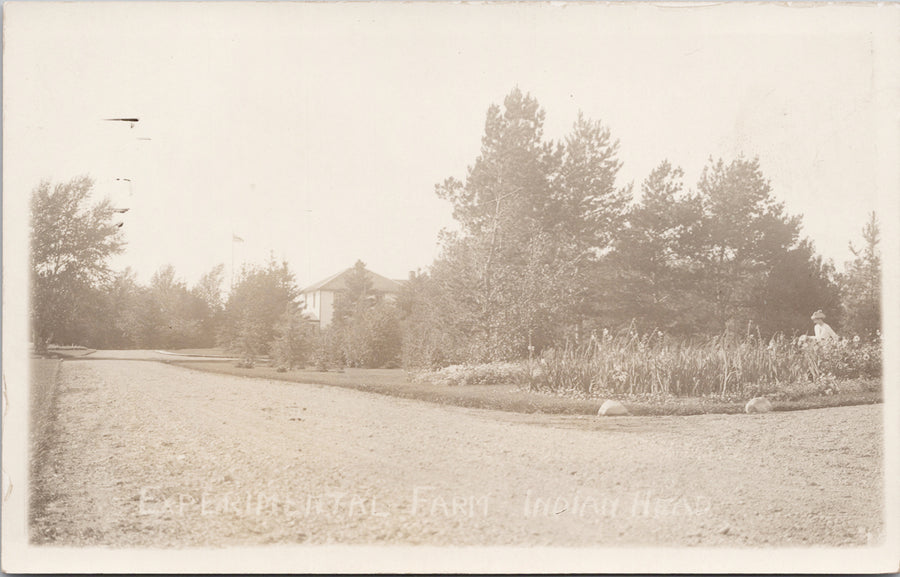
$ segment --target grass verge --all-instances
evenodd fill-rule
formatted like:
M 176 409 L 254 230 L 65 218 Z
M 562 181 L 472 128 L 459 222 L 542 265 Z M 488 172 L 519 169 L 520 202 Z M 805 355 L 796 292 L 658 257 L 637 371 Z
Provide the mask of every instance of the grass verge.
M 48 492 L 45 480 L 48 469 L 52 469 L 51 453 L 54 440 L 56 423 L 56 403 L 60 365 L 63 361 L 58 358 L 47 358 L 33 357 L 31 361 L 31 371 L 29 391 L 29 459 L 30 475 L 28 508 L 30 541 L 34 543 L 46 542 L 47 532 L 52 530 L 42 526 L 37 522 L 44 517 L 46 506 L 56 497 Z
M 512 384 L 454 386 L 414 382 L 405 370 L 397 369 L 350 369 L 327 372 L 308 370 L 298 370 L 280 373 L 273 367 L 259 366 L 249 369 L 235 367 L 232 362 L 183 360 L 165 361 L 178 366 L 214 373 L 308 384 L 333 386 L 446 405 L 524 413 L 565 414 L 577 415 L 596 414 L 603 399 L 582 399 L 559 395 L 523 390 Z M 686 415 L 716 413 L 743 413 L 745 400 L 727 400 L 715 397 L 673 397 L 659 398 L 633 397 L 620 399 L 633 415 Z M 774 410 L 783 411 L 877 403 L 883 402 L 879 386 L 868 386 L 829 395 L 812 394 L 791 399 L 773 401 Z

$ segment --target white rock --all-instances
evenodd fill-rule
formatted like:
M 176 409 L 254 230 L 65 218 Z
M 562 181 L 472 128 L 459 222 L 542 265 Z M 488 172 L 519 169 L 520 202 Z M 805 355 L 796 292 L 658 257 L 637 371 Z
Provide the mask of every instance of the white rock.
M 762 397 L 757 397 L 752 399 L 745 405 L 745 413 L 764 413 L 772 411 L 772 405 L 768 398 Z
M 606 400 L 601 406 L 598 412 L 598 416 L 614 416 L 629 415 L 628 410 L 620 402 L 613 400 Z

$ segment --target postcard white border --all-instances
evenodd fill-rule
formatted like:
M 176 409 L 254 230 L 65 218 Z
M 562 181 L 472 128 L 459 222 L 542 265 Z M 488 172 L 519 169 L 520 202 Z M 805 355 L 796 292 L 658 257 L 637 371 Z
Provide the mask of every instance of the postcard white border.
M 219 572 L 223 573 L 320 572 L 659 572 L 888 572 L 900 569 L 900 517 L 898 447 L 900 436 L 900 391 L 899 300 L 900 212 L 900 77 L 900 7 L 896 4 L 854 3 L 838 4 L 739 4 L 677 3 L 652 4 L 558 3 L 449 4 L 428 6 L 426 10 L 441 18 L 450 10 L 485 10 L 534 11 L 563 9 L 640 11 L 650 30 L 661 30 L 671 23 L 668 14 L 690 12 L 692 26 L 717 28 L 722 34 L 763 27 L 771 33 L 790 32 L 799 25 L 824 30 L 866 32 L 872 35 L 877 68 L 875 89 L 880 125 L 878 148 L 879 217 L 883 226 L 885 387 L 884 415 L 886 490 L 886 529 L 884 546 L 860 548 L 768 548 L 764 549 L 680 548 L 513 548 L 295 546 L 213 549 L 71 549 L 30 546 L 27 542 L 27 389 L 28 375 L 27 324 L 27 194 L 3 187 L 3 537 L 2 566 L 6 572 Z M 26 16 L 35 8 L 26 2 L 5 3 L 4 28 L 40 25 Z M 333 11 L 336 17 L 345 17 L 357 10 L 373 10 L 373 5 L 349 3 L 311 8 L 319 13 Z M 264 10 L 265 4 L 229 3 L 231 9 Z M 161 19 L 172 6 L 169 2 L 152 5 Z M 377 9 L 407 10 L 407 4 L 393 3 Z M 52 10 L 58 3 L 40 3 L 38 10 Z M 3 76 L 5 86 L 17 79 Z

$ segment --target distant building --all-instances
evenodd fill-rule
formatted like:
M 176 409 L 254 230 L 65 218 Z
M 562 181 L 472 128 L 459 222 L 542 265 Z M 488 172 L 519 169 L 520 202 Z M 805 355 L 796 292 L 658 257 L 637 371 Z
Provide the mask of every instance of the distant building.
M 312 320 L 318 322 L 320 329 L 330 325 L 333 319 L 335 299 L 337 294 L 347 289 L 346 280 L 353 271 L 353 266 L 323 280 L 304 288 L 301 292 L 303 299 L 303 312 Z M 396 281 L 370 271 L 365 270 L 371 282 L 371 288 L 376 297 L 391 301 L 396 299 L 401 290 L 403 281 Z

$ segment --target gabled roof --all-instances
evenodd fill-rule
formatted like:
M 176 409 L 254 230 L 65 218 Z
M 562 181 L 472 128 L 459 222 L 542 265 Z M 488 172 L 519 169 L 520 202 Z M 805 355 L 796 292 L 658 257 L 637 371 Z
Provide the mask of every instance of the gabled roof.
M 310 293 L 318 291 L 328 291 L 335 292 L 347 289 L 346 280 L 353 270 L 353 266 L 323 280 L 313 284 L 303 289 L 302 293 Z M 371 282 L 372 289 L 378 292 L 392 294 L 399 293 L 401 289 L 401 284 L 393 280 L 370 271 L 366 270 L 367 275 Z

